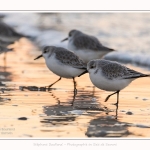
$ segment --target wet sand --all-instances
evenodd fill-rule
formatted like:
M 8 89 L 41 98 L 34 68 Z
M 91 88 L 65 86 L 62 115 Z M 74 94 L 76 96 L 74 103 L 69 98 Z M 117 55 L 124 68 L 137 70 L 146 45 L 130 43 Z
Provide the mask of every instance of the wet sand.
M 133 81 L 130 85 L 120 92 L 120 100 L 118 110 L 116 110 L 116 106 L 112 104 L 116 102 L 116 95 L 112 96 L 107 102 L 103 102 L 110 92 L 103 91 L 95 87 L 95 92 L 93 92 L 93 86 L 87 74 L 79 78 L 76 78 L 78 92 L 73 108 L 70 104 L 73 97 L 73 81 L 70 79 L 63 79 L 56 84 L 48 91 L 44 87 L 49 85 L 59 78 L 50 71 L 49 71 L 44 62 L 43 57 L 35 61 L 33 59 L 41 53 L 35 46 L 23 37 L 18 43 L 15 43 L 15 51 L 7 53 L 6 61 L 3 60 L 4 54 L 0 55 L 0 70 L 1 74 L 0 78 L 3 84 L 7 86 L 0 86 L 4 91 L 0 97 L 0 138 L 28 137 L 39 138 L 77 138 L 100 137 L 134 137 L 139 138 L 150 137 L 150 78 L 143 78 Z M 140 68 L 127 65 L 129 67 L 145 73 L 150 73 L 149 71 Z M 41 92 L 37 90 L 41 87 Z M 23 89 L 22 87 L 29 87 Z

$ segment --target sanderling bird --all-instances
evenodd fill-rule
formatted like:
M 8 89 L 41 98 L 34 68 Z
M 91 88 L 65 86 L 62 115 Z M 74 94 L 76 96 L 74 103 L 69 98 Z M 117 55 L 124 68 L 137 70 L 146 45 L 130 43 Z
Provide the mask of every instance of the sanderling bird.
M 13 42 L 17 40 L 18 40 L 23 37 L 31 39 L 34 37 L 24 35 L 15 31 L 14 29 L 5 23 L 0 21 L 0 40 L 6 41 L 9 42 Z
M 103 57 L 105 55 L 111 52 L 115 51 L 116 50 L 103 46 L 97 38 L 93 36 L 89 35 L 86 34 L 78 30 L 71 30 L 69 33 L 69 37 L 66 38 L 62 40 L 62 42 L 68 40 L 68 50 L 70 50 L 72 51 L 80 58 L 86 63 L 87 63 L 91 60 L 95 59 L 99 59 Z
M 4 53 L 4 62 L 6 59 L 6 53 L 13 50 L 13 48 L 11 49 L 0 45 L 0 54 Z
M 0 45 L 0 54 L 5 53 L 13 50 L 11 49 L 9 49 Z M 0 85 L 5 85 L 1 83 L 1 82 L 0 80 Z
M 89 72 L 90 79 L 93 84 L 100 89 L 107 91 L 116 91 L 106 97 L 105 102 L 109 99 L 111 95 L 117 94 L 117 102 L 118 103 L 114 104 L 118 106 L 119 98 L 119 92 L 127 86 L 134 80 L 138 78 L 145 77 L 149 77 L 150 75 L 141 73 L 131 69 L 119 63 L 114 61 L 110 61 L 102 59 L 97 59 L 95 60 L 91 60 L 87 65 L 87 70 L 80 75 L 79 76 L 83 75 L 84 73 Z
M 11 50 L 11 52 L 13 48 L 11 49 L 8 48 L 8 46 L 14 44 L 14 42 L 11 42 L 0 40 L 0 51 L 3 52 L 4 52 L 4 60 L 6 60 L 6 53 Z
M 35 60 L 43 56 L 45 60 L 46 64 L 49 69 L 50 70 L 55 74 L 61 77 L 56 81 L 50 85 L 49 84 L 49 88 L 53 86 L 56 83 L 61 80 L 62 76 L 64 78 L 72 78 L 74 83 L 74 97 L 72 102 L 72 106 L 73 105 L 77 92 L 75 78 L 85 71 L 87 66 L 86 65 L 81 59 L 72 52 L 64 48 L 52 46 L 45 46 L 42 51 L 42 55 L 41 55 L 34 59 Z
M 14 44 L 16 42 L 11 42 L 0 40 L 0 46 L 6 47 L 6 48 L 10 45 Z
M 0 54 L 8 52 L 13 50 L 8 48 L 7 48 L 0 45 Z

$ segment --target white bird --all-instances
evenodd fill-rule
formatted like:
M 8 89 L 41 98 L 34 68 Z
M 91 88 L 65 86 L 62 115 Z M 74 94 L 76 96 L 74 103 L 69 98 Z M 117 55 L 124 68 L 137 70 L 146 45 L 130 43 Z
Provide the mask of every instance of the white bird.
M 86 34 L 78 30 L 71 30 L 69 33 L 69 37 L 65 38 L 62 42 L 68 40 L 68 50 L 72 51 L 80 58 L 86 63 L 87 63 L 91 60 L 95 59 L 99 59 L 103 57 L 105 55 L 111 52 L 115 51 L 116 50 L 103 46 L 97 38 L 93 36 L 89 35 Z
M 107 91 L 116 91 L 106 97 L 105 102 L 109 99 L 111 95 L 117 94 L 117 101 L 116 105 L 118 106 L 119 98 L 119 92 L 126 87 L 134 80 L 138 78 L 145 77 L 149 77 L 150 75 L 148 74 L 144 74 L 131 69 L 119 63 L 114 61 L 110 61 L 102 59 L 99 59 L 95 60 L 91 60 L 87 65 L 87 70 L 80 75 L 79 76 L 83 75 L 84 73 L 89 72 L 90 79 L 93 84 L 100 89 Z
M 42 55 L 41 55 L 34 59 L 35 60 L 43 56 L 45 60 L 46 64 L 49 69 L 50 70 L 55 74 L 61 77 L 56 81 L 50 85 L 49 84 L 49 88 L 51 87 L 60 80 L 61 80 L 62 76 L 64 78 L 72 78 L 74 83 L 74 98 L 72 104 L 72 106 L 75 99 L 76 93 L 77 95 L 76 83 L 74 78 L 78 76 L 86 70 L 86 64 L 80 59 L 74 53 L 69 51 L 69 50 L 59 47 L 51 46 L 46 46 L 42 51 Z

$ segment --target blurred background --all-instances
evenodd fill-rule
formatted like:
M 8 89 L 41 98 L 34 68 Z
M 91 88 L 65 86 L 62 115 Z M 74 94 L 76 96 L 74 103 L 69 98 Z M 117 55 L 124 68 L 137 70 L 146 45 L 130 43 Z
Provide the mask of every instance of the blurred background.
M 141 66 L 146 67 L 149 69 L 150 65 L 150 13 L 146 12 L 140 13 L 128 13 L 130 12 L 122 13 L 97 13 L 93 12 L 89 13 L 33 13 L 26 12 L 28 13 L 12 13 L 0 13 L 1 20 L 9 25 L 13 28 L 20 33 L 36 37 L 34 42 L 40 47 L 47 45 L 55 45 L 65 47 L 67 47 L 67 42 L 60 42 L 63 38 L 67 37 L 69 31 L 73 29 L 77 29 L 82 31 L 86 33 L 97 37 L 101 42 L 104 45 L 117 50 L 117 52 L 106 55 L 106 59 L 110 59 L 115 60 L 126 63 L 130 63 Z

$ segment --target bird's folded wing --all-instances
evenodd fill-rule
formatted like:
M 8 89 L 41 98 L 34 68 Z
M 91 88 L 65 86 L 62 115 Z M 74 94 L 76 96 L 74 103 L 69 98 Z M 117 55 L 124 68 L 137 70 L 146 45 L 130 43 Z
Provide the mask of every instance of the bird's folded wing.
M 75 68 L 82 69 L 86 69 L 86 63 L 85 63 L 77 56 L 72 52 L 65 50 L 60 51 L 62 50 L 54 52 L 56 53 L 56 57 L 62 64 L 70 66 Z
M 127 68 L 127 72 L 129 73 L 125 74 L 127 75 L 122 78 L 124 79 L 128 79 L 135 78 L 146 77 L 150 76 L 150 75 L 141 73 L 137 71 Z
M 77 48 L 84 49 L 89 49 L 96 50 L 96 51 L 100 49 L 102 46 L 102 45 L 97 38 L 96 38 L 92 36 L 88 36 L 82 35 L 74 39 L 74 44 Z
M 129 79 L 133 78 L 146 77 L 150 75 L 143 74 L 134 70 L 130 69 L 125 66 L 122 65 L 118 63 L 113 62 L 115 63 L 110 63 L 102 67 L 102 72 L 107 79 Z

